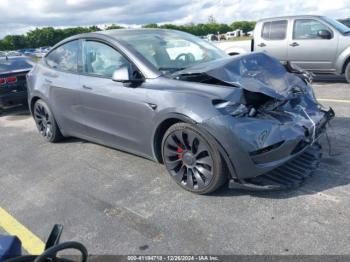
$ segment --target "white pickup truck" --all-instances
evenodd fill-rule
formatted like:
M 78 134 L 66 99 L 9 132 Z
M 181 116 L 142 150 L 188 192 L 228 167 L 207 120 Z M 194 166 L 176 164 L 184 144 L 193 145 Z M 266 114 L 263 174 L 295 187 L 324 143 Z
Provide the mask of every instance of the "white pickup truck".
M 254 30 L 254 36 L 253 40 L 241 41 L 225 41 L 214 43 L 220 48 L 230 55 L 235 55 L 242 54 L 254 51 L 265 51 L 278 59 L 282 62 L 288 61 L 314 73 L 331 73 L 340 75 L 344 75 L 350 84 L 350 28 L 339 22 L 330 18 L 322 16 L 289 16 L 285 17 L 268 18 L 258 21 Z

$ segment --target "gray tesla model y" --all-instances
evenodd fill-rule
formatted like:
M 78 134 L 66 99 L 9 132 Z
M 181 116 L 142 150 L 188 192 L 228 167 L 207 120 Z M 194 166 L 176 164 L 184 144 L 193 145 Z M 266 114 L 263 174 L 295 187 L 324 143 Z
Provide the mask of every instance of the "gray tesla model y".
M 324 133 L 327 123 L 334 115 L 333 110 L 322 107 L 315 98 L 310 82 L 310 74 L 288 63 L 283 64 L 264 53 L 259 53 L 230 57 L 206 41 L 186 33 L 170 30 L 139 29 L 135 30 L 117 30 L 77 35 L 58 43 L 28 74 L 29 105 L 39 131 L 47 141 L 56 142 L 67 136 L 77 137 L 132 153 L 163 163 L 174 180 L 184 189 L 201 194 L 212 192 L 227 182 L 230 188 L 242 188 L 265 190 L 290 188 L 302 183 L 316 167 L 321 156 L 318 138 Z

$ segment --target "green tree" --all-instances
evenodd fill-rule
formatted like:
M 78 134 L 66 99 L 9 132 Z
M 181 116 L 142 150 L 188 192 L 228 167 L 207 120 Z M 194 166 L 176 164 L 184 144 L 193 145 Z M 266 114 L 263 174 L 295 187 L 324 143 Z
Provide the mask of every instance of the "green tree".
M 239 29 L 243 30 L 244 33 L 246 33 L 250 31 L 254 30 L 254 29 L 256 22 L 254 21 L 236 21 L 231 24 L 232 31 L 233 30 Z
M 158 25 L 155 23 L 150 23 L 152 24 L 148 24 L 141 26 L 144 28 L 158 28 Z
M 102 30 L 97 26 L 92 26 L 88 27 L 79 27 L 60 29 L 56 29 L 52 27 L 37 28 L 28 32 L 26 35 L 10 35 L 1 40 L 0 41 L 0 50 L 13 50 L 25 48 L 35 48 L 43 46 L 51 46 L 68 37 L 78 34 L 92 32 Z M 230 25 L 217 23 L 214 17 L 210 15 L 208 23 L 192 24 L 180 25 L 168 24 L 159 25 L 155 23 L 146 24 L 141 27 L 146 28 L 160 28 L 177 30 L 187 32 L 199 36 L 203 36 L 209 34 L 225 33 L 232 30 L 241 29 L 245 32 L 253 30 L 256 22 L 250 21 L 238 21 L 234 22 Z M 116 24 L 112 24 L 105 29 L 107 30 L 124 28 Z
M 105 30 L 119 29 L 123 29 L 125 27 L 121 26 L 115 24 L 113 24 L 105 28 Z

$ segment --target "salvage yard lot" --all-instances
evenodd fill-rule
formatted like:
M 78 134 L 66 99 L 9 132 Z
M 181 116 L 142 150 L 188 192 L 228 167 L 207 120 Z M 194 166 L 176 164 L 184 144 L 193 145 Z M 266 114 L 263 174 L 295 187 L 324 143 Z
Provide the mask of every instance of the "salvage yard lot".
M 332 147 L 330 156 L 326 140 L 322 139 L 324 158 L 314 176 L 298 189 L 284 192 L 252 193 L 224 188 L 210 196 L 200 196 L 184 191 L 173 182 L 163 166 L 139 157 L 77 139 L 70 139 L 58 144 L 45 143 L 36 130 L 34 122 L 26 112 L 6 112 L 0 118 L 0 207 L 6 210 L 44 241 L 54 223 L 64 224 L 65 228 L 62 240 L 76 240 L 85 244 L 91 254 L 234 254 L 350 254 L 350 149 L 350 87 L 347 83 L 323 82 L 314 83 L 316 95 L 324 105 L 332 106 L 337 114 L 331 125 L 329 135 Z

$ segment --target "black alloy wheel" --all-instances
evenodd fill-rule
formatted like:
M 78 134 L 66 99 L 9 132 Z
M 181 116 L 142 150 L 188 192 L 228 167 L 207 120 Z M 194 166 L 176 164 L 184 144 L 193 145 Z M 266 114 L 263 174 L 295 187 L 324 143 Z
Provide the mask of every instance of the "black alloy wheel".
M 52 113 L 46 103 L 41 100 L 38 100 L 35 104 L 33 110 L 33 115 L 38 129 L 40 133 L 47 141 L 52 142 L 56 142 L 62 139 L 62 135 L 52 114 Z
M 185 189 L 196 193 L 203 194 L 211 192 L 217 189 L 225 181 L 223 173 L 221 156 L 215 147 L 193 126 L 185 123 L 179 123 L 169 128 L 164 137 L 163 142 L 163 157 L 164 163 L 172 177 L 177 183 Z

